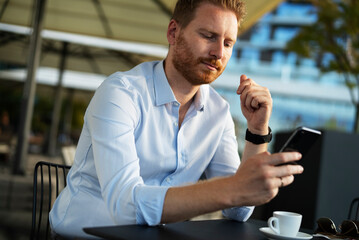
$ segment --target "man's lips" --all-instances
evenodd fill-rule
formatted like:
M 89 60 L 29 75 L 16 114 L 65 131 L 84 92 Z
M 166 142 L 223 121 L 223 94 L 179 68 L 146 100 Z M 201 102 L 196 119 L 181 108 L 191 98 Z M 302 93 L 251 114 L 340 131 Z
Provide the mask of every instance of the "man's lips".
M 214 71 L 218 70 L 219 67 L 217 65 L 206 62 L 203 62 L 203 65 L 204 63 L 207 67 L 208 68 L 212 71 Z

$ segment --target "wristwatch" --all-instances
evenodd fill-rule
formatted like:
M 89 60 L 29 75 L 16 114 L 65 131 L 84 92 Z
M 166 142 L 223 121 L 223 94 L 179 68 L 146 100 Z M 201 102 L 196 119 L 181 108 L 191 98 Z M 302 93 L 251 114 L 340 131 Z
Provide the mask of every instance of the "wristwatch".
M 265 143 L 269 143 L 272 139 L 272 131 L 270 127 L 268 127 L 268 132 L 270 132 L 266 135 L 259 135 L 251 133 L 247 127 L 245 139 L 246 140 L 252 143 L 257 145 Z

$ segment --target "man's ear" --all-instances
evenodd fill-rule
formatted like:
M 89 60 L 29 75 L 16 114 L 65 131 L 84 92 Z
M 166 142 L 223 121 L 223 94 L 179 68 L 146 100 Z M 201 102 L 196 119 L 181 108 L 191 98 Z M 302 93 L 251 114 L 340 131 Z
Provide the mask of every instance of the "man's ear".
M 176 41 L 176 37 L 178 33 L 179 29 L 179 26 L 177 22 L 173 19 L 169 22 L 167 33 L 167 36 L 168 42 L 170 45 L 174 45 Z

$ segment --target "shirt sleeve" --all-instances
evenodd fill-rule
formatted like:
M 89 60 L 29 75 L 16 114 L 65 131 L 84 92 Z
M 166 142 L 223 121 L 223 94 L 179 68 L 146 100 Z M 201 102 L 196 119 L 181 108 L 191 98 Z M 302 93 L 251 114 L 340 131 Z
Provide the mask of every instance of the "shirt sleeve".
M 137 94 L 125 81 L 117 80 L 121 82 L 112 87 L 109 83 L 100 87 L 97 91 L 89 106 L 85 119 L 91 134 L 93 154 L 97 177 L 100 183 L 102 196 L 115 223 L 120 224 L 141 224 L 156 225 L 160 223 L 161 219 L 164 200 L 168 187 L 154 186 L 145 185 L 140 173 L 140 166 L 135 144 L 135 137 L 134 132 L 137 125 L 141 121 L 139 108 L 136 104 Z
M 228 110 L 226 125 L 220 143 L 216 152 L 209 166 L 206 171 L 206 177 L 211 178 L 219 176 L 233 175 L 237 170 L 240 164 L 240 160 L 238 150 L 238 144 L 235 135 L 234 123 L 230 113 Z M 225 217 L 228 218 L 239 221 L 247 221 L 253 212 L 254 208 L 253 206 L 243 206 L 241 207 L 235 207 L 223 210 L 222 212 Z
M 236 172 L 240 164 L 240 159 L 238 151 L 238 144 L 235 135 L 234 122 L 228 109 L 227 114 L 226 121 L 224 130 L 215 153 L 209 165 L 206 170 L 206 177 L 209 178 L 232 175 Z

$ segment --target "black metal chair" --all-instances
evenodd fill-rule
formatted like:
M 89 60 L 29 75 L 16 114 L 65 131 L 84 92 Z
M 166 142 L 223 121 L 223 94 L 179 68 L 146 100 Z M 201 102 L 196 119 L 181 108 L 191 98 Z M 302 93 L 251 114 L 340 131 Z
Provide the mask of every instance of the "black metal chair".
M 358 221 L 359 219 L 359 198 L 354 198 L 351 203 L 350 206 L 348 215 L 348 219 Z
M 51 239 L 51 233 L 49 223 L 49 212 L 56 198 L 64 187 L 67 185 L 66 181 L 66 177 L 69 170 L 71 166 L 40 161 L 35 166 L 34 172 L 33 187 L 33 198 L 32 219 L 32 223 L 30 239 Z

